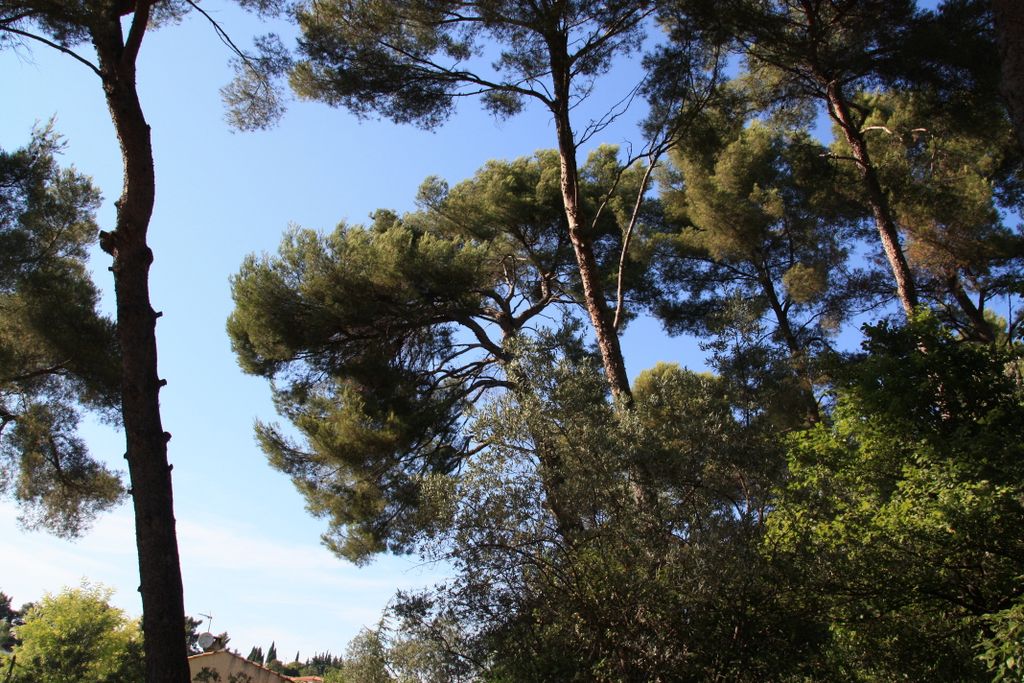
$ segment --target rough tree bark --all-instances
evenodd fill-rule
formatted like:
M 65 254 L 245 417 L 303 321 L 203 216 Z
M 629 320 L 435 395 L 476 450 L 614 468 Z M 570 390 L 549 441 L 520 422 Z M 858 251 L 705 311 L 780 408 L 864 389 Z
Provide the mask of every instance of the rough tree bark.
M 155 176 L 150 131 L 141 107 L 136 86 L 136 61 L 153 3 L 141 0 L 135 4 L 127 37 L 123 35 L 121 19 L 116 9 L 97 19 L 92 35 L 107 103 L 122 153 L 124 180 L 113 231 L 101 234 L 101 247 L 113 257 L 117 321 L 122 353 L 122 410 L 126 439 L 126 451 L 135 515 L 147 683 L 187 683 L 189 679 L 185 633 L 183 591 L 175 529 L 170 468 L 167 457 L 168 434 L 163 431 L 159 409 L 160 380 L 157 375 L 156 314 L 150 304 L 148 276 L 153 257 L 145 239 L 155 200 Z
M 864 137 L 851 115 L 848 104 L 840 86 L 833 80 L 826 84 L 828 113 L 840 128 L 852 151 L 883 248 L 896 282 L 897 296 L 907 316 L 911 316 L 918 302 L 913 276 L 899 241 L 898 231 L 886 196 L 870 158 Z
M 592 240 L 582 216 L 579 204 L 579 187 L 576 148 L 570 117 L 570 93 L 571 71 L 565 34 L 549 39 L 554 95 L 551 102 L 560 160 L 560 184 L 569 232 L 581 279 L 585 306 L 593 326 L 605 373 L 613 396 L 631 403 L 632 396 L 624 361 L 612 314 L 605 300 Z

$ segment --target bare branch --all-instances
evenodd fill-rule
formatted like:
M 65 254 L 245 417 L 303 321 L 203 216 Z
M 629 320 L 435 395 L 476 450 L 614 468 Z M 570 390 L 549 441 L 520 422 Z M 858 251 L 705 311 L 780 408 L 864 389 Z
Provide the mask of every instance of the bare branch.
M 577 145 L 583 145 L 595 135 L 601 132 L 626 113 L 641 90 L 647 79 L 644 77 L 618 102 L 611 106 L 607 112 L 598 119 L 590 121 L 580 136 Z
M 891 136 L 894 135 L 892 130 L 886 126 L 882 125 L 873 125 L 862 128 L 860 132 L 863 133 L 870 131 L 883 131 Z
M 206 11 L 193 0 L 184 0 L 205 18 L 212 26 L 219 39 L 240 59 L 253 69 L 256 69 L 252 66 L 250 57 L 236 45 L 225 29 Z
M 623 242 L 618 265 L 616 292 L 616 305 L 612 328 L 617 331 L 621 325 L 624 302 L 624 272 L 627 255 L 633 233 L 638 219 L 644 196 L 650 181 L 653 171 L 657 164 L 661 151 L 659 150 L 651 158 L 638 189 L 636 199 L 631 217 L 623 238 Z
M 459 316 L 455 321 L 469 329 L 479 341 L 481 346 L 492 354 L 497 358 L 502 359 L 507 357 L 499 345 L 494 342 L 487 334 L 483 327 L 475 320 L 471 316 Z
M 0 31 L 11 33 L 17 35 L 36 41 L 70 56 L 86 66 L 98 76 L 102 78 L 102 74 L 97 66 L 69 48 L 32 33 L 9 26 L 5 25 L 0 27 Z
M 882 125 L 872 125 L 862 128 L 860 132 L 863 134 L 869 131 L 882 131 L 891 136 L 895 135 L 894 131 L 886 126 Z M 907 132 L 912 134 L 927 133 L 929 129 L 923 128 L 914 128 Z

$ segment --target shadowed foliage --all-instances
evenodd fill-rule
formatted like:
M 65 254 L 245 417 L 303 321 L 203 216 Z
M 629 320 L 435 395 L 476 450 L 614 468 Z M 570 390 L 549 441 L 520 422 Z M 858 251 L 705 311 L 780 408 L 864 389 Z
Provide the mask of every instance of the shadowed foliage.
M 98 513 L 118 503 L 125 495 L 118 476 L 91 457 L 76 431 L 81 406 L 109 419 L 115 419 L 121 393 L 118 348 L 113 322 L 97 313 L 98 293 L 86 270 L 87 248 L 95 243 L 97 231 L 94 216 L 100 196 L 87 177 L 72 169 L 62 169 L 56 164 L 61 142 L 50 126 L 36 130 L 28 147 L 11 152 L 0 151 L 0 489 L 22 505 L 22 522 L 30 527 L 43 527 L 62 536 L 77 536 Z

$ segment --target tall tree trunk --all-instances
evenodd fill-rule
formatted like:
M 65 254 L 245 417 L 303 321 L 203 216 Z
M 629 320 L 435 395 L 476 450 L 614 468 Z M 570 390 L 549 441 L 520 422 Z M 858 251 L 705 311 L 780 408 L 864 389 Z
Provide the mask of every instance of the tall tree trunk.
M 1007 105 L 1019 144 L 1024 150 L 1024 2 L 1020 0 L 992 0 L 992 7 L 994 16 L 996 33 L 1001 59 L 1001 91 Z
M 850 114 L 849 106 L 838 83 L 832 81 L 827 84 L 827 103 L 830 116 L 839 126 L 853 154 L 884 251 L 896 281 L 897 295 L 904 310 L 909 317 L 912 313 L 918 302 L 913 276 L 899 241 L 898 231 L 887 199 L 879 181 L 862 133 Z
M 606 376 L 614 398 L 631 402 L 632 396 L 624 361 L 614 321 L 604 296 L 592 241 L 582 215 L 579 203 L 579 183 L 575 144 L 570 117 L 570 70 L 565 45 L 550 43 L 552 59 L 552 76 L 554 87 L 554 95 L 551 105 L 556 130 L 560 167 L 560 183 L 570 240 L 573 247 L 583 288 L 584 303 L 593 327 Z
M 149 303 L 148 276 L 153 257 L 145 239 L 155 199 L 155 180 L 150 130 L 142 111 L 136 87 L 136 59 L 148 19 L 149 2 L 139 1 L 126 40 L 123 36 L 120 18 L 113 13 L 93 29 L 93 41 L 97 51 L 105 96 L 121 149 L 124 169 L 124 185 L 117 207 L 115 230 L 101 234 L 101 247 L 113 257 L 117 322 L 123 362 L 122 409 L 132 498 L 134 506 L 143 616 L 142 624 L 147 683 L 187 683 L 189 679 L 185 633 L 183 589 L 175 530 L 171 478 L 166 446 L 169 435 L 163 431 L 159 409 L 159 393 L 162 382 L 158 379 L 155 328 L 157 316 Z
M 549 103 L 555 124 L 560 164 L 560 183 L 570 240 L 573 247 L 582 284 L 585 305 L 594 330 L 606 377 L 612 396 L 628 409 L 634 404 L 616 327 L 604 295 L 589 228 L 584 221 L 579 201 L 579 181 L 576 146 L 571 124 L 570 109 L 571 73 L 566 34 L 556 31 L 548 41 L 553 87 L 553 97 Z M 639 460 L 632 463 L 629 468 L 633 496 L 639 508 L 651 517 L 650 532 L 661 534 L 658 497 L 655 491 L 649 463 Z

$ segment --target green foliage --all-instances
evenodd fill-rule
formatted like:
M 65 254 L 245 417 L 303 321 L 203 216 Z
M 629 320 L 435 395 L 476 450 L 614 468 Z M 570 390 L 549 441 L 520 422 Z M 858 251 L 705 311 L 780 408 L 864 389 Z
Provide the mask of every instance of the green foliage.
M 676 155 L 677 175 L 670 176 L 662 198 L 674 232 L 656 236 L 664 245 L 657 261 L 665 292 L 658 304 L 659 313 L 674 330 L 692 330 L 708 335 L 735 325 L 722 302 L 732 299 L 752 300 L 756 315 L 775 317 L 775 328 L 793 327 L 794 347 L 807 348 L 806 338 L 832 335 L 849 314 L 849 309 L 863 294 L 865 275 L 846 264 L 849 247 L 864 212 L 835 193 L 832 181 L 834 174 L 821 146 L 804 133 L 785 133 L 754 122 L 725 141 L 710 159 Z M 801 325 L 800 316 L 810 319 Z
M 298 657 L 290 663 L 276 662 L 277 666 L 271 668 L 279 673 L 286 676 L 296 676 L 300 675 L 302 667 L 302 663 L 298 661 Z
M 201 625 L 202 621 L 186 615 L 185 619 L 186 641 L 187 650 L 189 655 L 201 654 L 202 650 L 198 643 L 198 629 Z
M 981 653 L 979 657 L 993 675 L 992 681 L 1019 681 L 1022 677 L 1021 669 L 1024 664 L 1024 607 L 1018 598 L 1010 607 L 985 617 L 986 637 L 980 643 Z
M 872 92 L 858 98 L 858 106 L 866 113 L 863 128 L 883 185 L 890 188 L 892 208 L 908 238 L 906 252 L 924 290 L 943 307 L 945 321 L 964 334 L 983 341 L 991 341 L 1000 330 L 989 329 L 982 312 L 988 302 L 1021 289 L 1018 277 L 1023 252 L 1020 234 L 1008 227 L 1005 211 L 1017 211 L 1022 207 L 1018 188 L 1021 164 L 1020 152 L 1013 143 L 1013 133 L 1003 112 L 980 106 L 969 116 L 937 101 L 933 93 L 916 91 L 909 93 Z M 976 296 L 978 313 L 957 299 L 961 286 Z M 1019 318 L 1008 321 L 1012 335 L 1020 324 Z
M 60 169 L 55 158 L 62 145 L 50 126 L 34 132 L 32 143 L 22 150 L 0 153 L 0 491 L 22 504 L 24 525 L 44 528 L 63 536 L 76 536 L 100 512 L 120 502 L 124 493 L 118 476 L 90 457 L 84 444 L 75 434 L 79 418 L 78 405 L 90 408 L 113 420 L 121 391 L 118 349 L 113 323 L 96 312 L 98 293 L 85 268 L 86 248 L 95 241 L 97 229 L 93 217 L 100 198 L 87 177 L 72 169 Z
M 271 34 L 255 38 L 255 50 L 244 59 L 238 58 L 231 60 L 236 73 L 233 80 L 221 89 L 221 95 L 227 110 L 226 117 L 228 124 L 237 130 L 256 130 L 268 128 L 282 116 L 285 110 L 285 96 L 280 80 L 293 66 L 292 58 L 278 36 Z M 263 0 L 240 0 L 240 4 L 263 4 Z M 280 0 L 269 0 L 269 4 L 281 4 Z
M 303 663 L 301 674 L 308 676 L 315 675 L 324 676 L 330 671 L 340 668 L 343 662 L 342 658 L 334 656 L 329 652 L 315 654 Z
M 136 683 L 143 678 L 142 639 L 138 623 L 129 619 L 123 612 L 109 604 L 111 591 L 102 587 L 85 585 L 76 589 L 68 589 L 57 595 L 46 595 L 25 614 L 24 624 L 17 629 L 22 643 L 13 650 L 16 661 L 13 682 L 66 683 L 70 681 L 85 683 Z
M 694 29 L 727 37 L 742 55 L 759 91 L 759 103 L 764 107 L 823 97 L 829 84 L 853 91 L 878 83 L 900 53 L 902 42 L 918 17 L 917 3 L 912 0 L 814 0 L 794 4 L 783 0 L 725 0 L 713 3 L 676 3 L 670 6 L 684 11 L 668 15 L 671 19 L 691 22 Z
M 345 682 L 372 683 L 389 683 L 393 680 L 388 672 L 384 645 L 376 632 L 364 628 L 349 644 L 345 655 L 345 659 L 340 678 Z
M 13 630 L 14 626 L 22 621 L 22 617 L 27 608 L 25 606 L 20 610 L 13 609 L 11 605 L 11 597 L 0 591 L 0 653 L 6 653 L 16 645 L 20 644 L 20 640 L 16 636 Z
M 423 638 L 414 633 L 391 630 L 383 622 L 375 629 L 363 629 L 349 643 L 345 657 L 336 668 L 329 671 L 325 677 L 325 683 L 385 683 L 389 682 L 458 683 L 474 679 L 467 676 L 467 667 L 453 663 L 453 656 L 444 643 L 437 639 Z
M 554 59 L 564 60 L 558 69 L 572 69 L 571 75 L 580 81 L 572 95 L 586 92 L 588 80 L 607 71 L 614 56 L 637 50 L 643 35 L 643 20 L 652 12 L 648 3 L 597 2 L 542 5 L 486 1 L 472 3 L 362 0 L 302 3 L 296 15 L 303 35 L 299 45 L 301 57 L 291 74 L 291 85 L 301 97 L 320 99 L 332 105 L 341 105 L 360 115 L 380 114 L 398 122 L 411 122 L 434 127 L 448 117 L 458 97 L 480 93 L 487 108 L 499 115 L 511 115 L 522 109 L 524 98 L 539 99 L 549 106 L 571 94 L 544 87 Z M 489 64 L 478 58 L 486 46 L 492 58 Z M 558 50 L 572 50 L 562 56 Z
M 126 6 L 123 0 L 99 0 L 63 2 L 53 2 L 49 0 L 1 0 L 0 5 L 0 46 L 16 39 L 9 29 L 38 31 L 60 46 L 73 46 L 89 40 L 91 30 L 111 16 L 122 16 L 134 10 L 134 6 Z M 150 12 L 150 24 L 155 27 L 176 22 L 194 8 L 185 0 L 166 0 L 154 5 Z M 247 5 L 264 2 L 269 0 L 240 0 L 240 4 Z
M 899 302 L 909 316 L 918 303 L 914 280 L 899 242 L 899 231 L 863 140 L 863 113 L 850 103 L 854 93 L 880 84 L 888 62 L 898 55 L 904 38 L 918 16 L 914 0 L 885 1 L 879 0 L 814 0 L 799 3 L 734 0 L 721 3 L 698 3 L 697 26 L 724 36 L 744 58 L 750 74 L 748 82 L 752 96 L 761 111 L 796 105 L 802 110 L 822 106 L 840 130 L 842 139 L 850 145 L 852 154 L 836 158 L 848 163 L 865 208 L 870 210 L 886 258 L 893 273 Z
M 770 539 L 811 583 L 811 590 L 822 596 L 832 627 L 833 655 L 854 671 L 858 680 L 889 680 L 896 675 L 946 680 L 980 679 L 983 675 L 974 656 L 987 620 L 1010 627 L 1012 614 L 1005 612 L 1016 600 L 1023 571 L 1019 527 L 1024 496 L 1021 443 L 1010 435 L 1024 434 L 1024 415 L 1019 388 L 1006 371 L 1013 357 L 998 349 L 960 342 L 926 316 L 901 329 L 882 324 L 869 330 L 865 356 L 844 372 L 832 423 L 793 436 L 790 442 L 790 478 L 770 519 Z M 992 669 L 1005 665 L 998 654 L 1004 646 L 998 636 L 987 643 L 986 658 Z
M 768 489 L 780 473 L 781 455 L 764 433 L 737 421 L 723 382 L 663 364 L 636 379 L 634 410 L 618 414 L 606 400 L 604 382 L 594 360 L 564 338 L 542 337 L 537 345 L 521 344 L 513 367 L 516 389 L 486 405 L 474 424 L 489 448 L 468 463 L 457 480 L 436 480 L 430 490 L 435 506 L 448 514 L 423 551 L 428 558 L 443 557 L 456 567 L 455 577 L 432 592 L 401 595 L 394 611 L 401 634 L 434 642 L 450 677 L 480 675 L 497 680 L 709 680 L 764 680 L 769 672 L 800 669 L 795 643 L 815 638 L 814 624 L 775 593 L 770 570 L 758 552 Z M 632 472 L 642 472 L 658 500 L 650 507 L 639 504 Z
M 569 315 L 571 298 L 580 290 L 561 201 L 558 156 L 550 151 L 510 162 L 490 162 L 471 179 L 450 188 L 439 179 L 427 179 L 420 191 L 421 210 L 402 217 L 381 209 L 370 226 L 341 226 L 328 236 L 294 228 L 285 238 L 277 256 L 249 257 L 232 283 L 236 307 L 227 326 L 242 369 L 272 379 L 277 410 L 297 428 L 305 444 L 296 443 L 276 426 L 259 424 L 257 435 L 273 466 L 289 474 L 306 498 L 311 511 L 330 520 L 326 543 L 338 553 L 357 561 L 382 550 L 405 551 L 424 524 L 419 490 L 425 477 L 451 474 L 476 447 L 467 426 L 466 409 L 485 392 L 507 387 L 505 345 L 553 307 Z M 640 185 L 639 173 L 622 168 L 614 148 L 598 148 L 581 170 L 583 204 L 606 206 L 592 236 L 602 261 L 616 263 L 630 195 Z M 606 198 L 600 193 L 612 175 L 619 178 L 616 192 Z
M 260 424 L 258 436 L 273 465 L 291 475 L 306 496 L 313 512 L 331 518 L 333 527 L 354 526 L 349 536 L 331 541 L 332 548 L 357 558 L 383 549 L 391 519 L 401 528 L 409 509 L 415 506 L 415 473 L 421 468 L 450 470 L 461 446 L 454 435 L 462 402 L 475 386 L 447 386 L 440 378 L 452 348 L 450 320 L 468 315 L 479 259 L 472 245 L 463 251 L 455 242 L 416 232 L 380 213 L 375 229 L 342 228 L 324 239 L 309 231 L 294 231 L 282 245 L 280 259 L 248 260 L 232 285 L 237 307 L 228 324 L 234 347 L 245 370 L 283 380 L 284 386 L 274 391 L 278 408 L 310 442 L 306 453 L 274 427 Z M 332 483 L 330 473 L 343 463 L 344 469 Z M 410 449 L 421 462 L 405 460 Z
M 758 395 L 756 402 L 784 425 L 800 419 L 819 419 L 813 388 L 820 380 L 814 363 L 852 315 L 871 305 L 876 296 L 876 273 L 850 262 L 849 255 L 860 233 L 864 210 L 835 191 L 835 174 L 824 149 L 805 132 L 786 132 L 755 121 L 740 130 L 718 131 L 718 138 L 697 150 L 679 150 L 673 157 L 673 166 L 664 174 L 662 196 L 667 222 L 649 237 L 657 286 L 650 303 L 671 333 L 696 333 L 714 353 L 713 365 L 731 381 Z M 712 118 L 721 113 L 709 110 L 706 115 Z
M 902 37 L 896 55 L 887 60 L 881 72 L 886 81 L 905 91 L 911 90 L 934 97 L 953 117 L 963 120 L 976 119 L 978 112 L 988 113 L 1005 107 L 998 92 L 1001 67 L 1001 61 L 996 44 L 991 3 L 980 0 L 955 0 L 938 3 L 919 3 L 917 15 Z
M 247 657 L 248 660 L 257 663 L 255 664 L 263 665 L 265 660 L 262 648 L 254 645 Z

